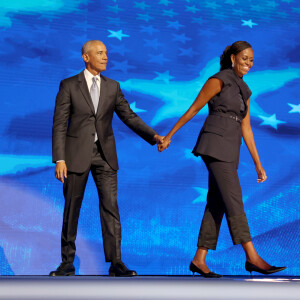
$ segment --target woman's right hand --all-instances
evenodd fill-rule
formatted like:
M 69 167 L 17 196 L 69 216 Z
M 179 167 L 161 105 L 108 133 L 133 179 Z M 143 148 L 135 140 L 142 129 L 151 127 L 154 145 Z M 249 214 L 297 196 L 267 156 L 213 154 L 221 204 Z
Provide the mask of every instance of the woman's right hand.
M 159 144 L 158 145 L 158 151 L 161 152 L 164 150 L 166 150 L 169 146 L 171 142 L 171 140 L 166 138 L 164 138 L 163 143 Z

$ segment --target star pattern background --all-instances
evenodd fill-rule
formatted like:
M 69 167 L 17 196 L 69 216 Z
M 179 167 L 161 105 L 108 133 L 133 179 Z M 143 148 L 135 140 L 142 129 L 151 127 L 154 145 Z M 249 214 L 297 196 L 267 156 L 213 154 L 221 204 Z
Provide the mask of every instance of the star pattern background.
M 299 254 L 299 208 L 300 174 L 299 170 L 300 104 L 299 95 L 300 73 L 299 45 L 300 4 L 298 0 L 255 1 L 228 0 L 224 1 L 168 0 L 65 0 L 27 1 L 17 0 L 0 4 L 1 103 L 0 184 L 2 211 L 0 218 L 0 275 L 47 275 L 60 261 L 60 234 L 64 202 L 61 185 L 54 177 L 54 167 L 51 163 L 51 133 L 54 104 L 60 80 L 78 73 L 84 68 L 80 52 L 83 42 L 92 39 L 100 39 L 106 44 L 109 54 L 108 68 L 104 75 L 120 82 L 123 91 L 132 109 L 160 134 L 165 135 L 194 100 L 206 80 L 219 70 L 219 57 L 226 46 L 237 40 L 245 40 L 252 44 L 255 54 L 254 67 L 244 79 L 252 90 L 251 107 L 252 126 L 257 146 L 268 180 L 262 185 L 256 184 L 256 173 L 250 156 L 243 142 L 241 150 L 239 172 L 246 212 L 254 244 L 261 256 L 273 265 L 288 265 L 282 275 L 300 275 L 300 267 L 293 261 Z M 119 205 L 122 224 L 122 254 L 124 262 L 141 274 L 185 275 L 196 248 L 198 233 L 204 208 L 207 189 L 207 172 L 201 159 L 194 157 L 191 152 L 207 113 L 206 107 L 175 135 L 169 150 L 160 153 L 143 141 L 115 117 L 114 124 L 120 166 L 119 177 Z M 79 223 L 75 264 L 77 274 L 106 274 L 109 266 L 104 259 L 96 190 L 90 177 L 86 190 Z M 233 246 L 224 218 L 220 234 L 217 251 L 208 255 L 208 264 L 213 271 L 224 274 L 244 275 L 244 256 L 241 246 Z

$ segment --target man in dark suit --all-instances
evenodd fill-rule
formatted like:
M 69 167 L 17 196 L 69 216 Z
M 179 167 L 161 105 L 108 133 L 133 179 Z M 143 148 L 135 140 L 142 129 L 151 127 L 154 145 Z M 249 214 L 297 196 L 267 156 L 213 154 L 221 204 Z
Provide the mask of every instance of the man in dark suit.
M 56 270 L 51 272 L 49 276 L 67 276 L 76 274 L 73 263 L 76 249 L 75 243 L 79 214 L 89 172 L 91 172 L 98 191 L 101 223 L 105 256 L 106 261 L 111 263 L 109 271 L 109 276 L 132 276 L 137 275 L 135 271 L 128 269 L 121 260 L 121 229 L 117 198 L 117 175 L 118 165 L 115 141 L 112 126 L 112 120 L 114 112 L 131 129 L 150 144 L 161 143 L 163 138 L 141 120 L 131 109 L 123 95 L 118 82 L 103 76 L 101 72 L 106 71 L 107 59 L 107 49 L 101 41 L 93 40 L 85 43 L 82 48 L 82 56 L 85 63 L 86 69 L 76 76 L 66 79 L 61 82 L 56 101 L 53 123 L 52 149 L 53 153 L 53 162 L 56 163 L 55 174 L 56 178 L 64 183 L 63 188 L 65 202 L 61 241 L 61 248 L 62 262 Z

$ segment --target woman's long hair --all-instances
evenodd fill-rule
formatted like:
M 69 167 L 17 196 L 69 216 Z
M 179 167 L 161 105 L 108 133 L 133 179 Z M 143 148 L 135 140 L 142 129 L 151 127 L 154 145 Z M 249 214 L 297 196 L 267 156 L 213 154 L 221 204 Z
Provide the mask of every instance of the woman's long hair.
M 235 41 L 231 46 L 227 46 L 223 52 L 223 53 L 220 58 L 220 71 L 223 70 L 232 68 L 231 55 L 232 54 L 236 55 L 242 51 L 248 48 L 252 48 L 252 47 L 248 42 L 244 41 Z

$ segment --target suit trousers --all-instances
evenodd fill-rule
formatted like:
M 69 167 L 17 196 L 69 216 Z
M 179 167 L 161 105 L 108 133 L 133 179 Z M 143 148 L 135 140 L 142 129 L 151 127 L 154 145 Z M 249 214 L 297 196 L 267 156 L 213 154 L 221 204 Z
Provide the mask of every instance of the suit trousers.
M 205 163 L 209 173 L 209 187 L 207 197 L 207 203 L 201 225 L 197 246 L 215 250 L 216 248 L 220 228 L 224 213 L 226 217 L 233 244 L 239 244 L 251 241 L 251 237 L 242 199 L 242 193 L 235 162 L 223 162 L 209 156 L 201 155 L 202 158 Z
M 105 159 L 99 141 L 94 143 L 91 165 L 89 169 L 82 173 L 68 172 L 63 187 L 65 202 L 61 240 L 61 249 L 62 261 L 68 263 L 73 263 L 76 249 L 75 241 L 77 233 L 78 222 L 80 211 L 86 185 L 90 171 L 91 171 L 98 192 L 100 216 L 102 231 L 104 252 L 106 261 L 114 263 L 121 260 L 121 229 L 119 211 L 117 201 L 117 172 L 111 168 Z

